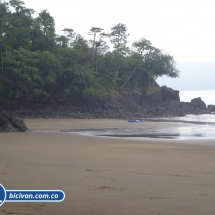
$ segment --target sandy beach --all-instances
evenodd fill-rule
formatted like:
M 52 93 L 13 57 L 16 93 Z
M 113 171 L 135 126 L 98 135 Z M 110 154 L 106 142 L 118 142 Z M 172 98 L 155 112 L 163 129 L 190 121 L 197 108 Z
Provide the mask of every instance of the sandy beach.
M 124 120 L 90 120 L 56 119 L 27 119 L 26 123 L 31 132 L 23 133 L 0 133 L 0 182 L 7 190 L 63 190 L 65 194 L 65 201 L 57 203 L 5 203 L 0 208 L 0 215 L 12 214 L 17 215 L 85 215 L 89 214 L 94 215 L 210 215 L 215 214 L 215 149 L 214 140 L 179 140 L 149 139 L 145 138 L 137 140 L 122 138 L 99 137 L 80 135 L 73 133 L 43 132 L 67 129 L 110 128 L 127 127 L 132 126 Z M 153 122 L 147 122 L 142 124 L 131 124 L 135 126 L 162 127 L 193 126 L 188 124 Z

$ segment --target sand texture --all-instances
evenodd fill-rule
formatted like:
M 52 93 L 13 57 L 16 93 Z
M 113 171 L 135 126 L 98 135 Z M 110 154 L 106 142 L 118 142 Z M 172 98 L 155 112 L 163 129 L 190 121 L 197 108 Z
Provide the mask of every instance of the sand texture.
M 66 196 L 64 201 L 59 203 L 5 203 L 0 208 L 0 215 L 12 214 L 17 215 L 111 215 L 215 215 L 215 148 L 212 140 L 182 140 L 184 141 L 149 139 L 136 140 L 120 138 L 94 137 L 68 133 L 51 133 L 46 131 L 65 129 L 126 127 L 132 125 L 122 120 L 60 120 L 56 119 L 43 120 L 37 119 L 33 120 L 27 119 L 26 124 L 33 131 L 37 130 L 42 132 L 14 133 L 0 133 L 0 182 L 7 190 L 48 190 L 63 190 Z M 131 126 L 179 126 L 177 123 L 147 122 L 143 124 L 134 124 Z

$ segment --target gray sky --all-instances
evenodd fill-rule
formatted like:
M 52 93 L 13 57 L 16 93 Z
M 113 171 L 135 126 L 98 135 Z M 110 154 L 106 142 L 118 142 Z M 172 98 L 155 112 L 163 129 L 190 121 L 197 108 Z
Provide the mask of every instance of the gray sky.
M 58 34 L 62 34 L 62 28 L 72 28 L 77 33 L 79 33 L 86 37 L 91 27 L 102 27 L 107 33 L 116 24 L 121 23 L 126 24 L 130 35 L 129 39 L 131 43 L 136 39 L 145 38 L 151 41 L 154 46 L 163 50 L 167 53 L 173 55 L 180 68 L 183 67 L 183 75 L 197 71 L 191 66 L 189 72 L 186 67 L 182 66 L 181 62 L 204 62 L 215 61 L 215 32 L 214 28 L 215 24 L 215 0 L 128 0 L 126 1 L 118 0 L 35 0 L 24 0 L 27 7 L 33 8 L 37 13 L 43 9 L 47 9 L 54 18 L 56 25 L 56 30 Z M 198 70 L 198 74 L 206 72 Z M 213 70 L 215 74 L 215 63 Z
M 174 78 L 174 79 L 166 77 L 160 78 L 157 79 L 157 83 L 161 86 L 165 85 L 174 89 L 179 90 L 186 90 L 184 91 L 191 90 L 215 90 L 215 61 L 213 62 L 191 62 L 179 63 L 177 67 L 181 72 L 180 74 L 180 78 Z

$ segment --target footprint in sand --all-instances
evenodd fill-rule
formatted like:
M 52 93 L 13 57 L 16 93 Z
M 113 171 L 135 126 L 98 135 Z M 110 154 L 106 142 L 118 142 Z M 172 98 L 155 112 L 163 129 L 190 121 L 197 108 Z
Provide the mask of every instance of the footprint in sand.
M 158 197 L 149 197 L 150 200 L 164 200 L 169 199 L 171 198 Z
M 91 169 L 85 171 L 90 172 L 97 172 L 110 171 L 108 169 L 102 170 L 89 170 Z
M 115 191 L 125 191 L 125 188 L 121 188 L 113 187 L 105 186 L 95 187 L 94 185 L 94 188 L 88 190 L 100 190 Z

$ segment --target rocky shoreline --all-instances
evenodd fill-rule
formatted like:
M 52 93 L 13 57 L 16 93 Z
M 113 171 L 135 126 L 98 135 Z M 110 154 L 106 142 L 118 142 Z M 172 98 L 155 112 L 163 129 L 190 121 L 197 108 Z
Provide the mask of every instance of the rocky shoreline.
M 202 98 L 195 98 L 190 101 L 192 102 L 180 102 L 179 91 L 174 90 L 165 86 L 161 87 L 157 86 L 143 95 L 139 89 L 136 89 L 129 93 L 125 92 L 117 98 L 111 97 L 78 99 L 70 101 L 69 103 L 39 104 L 33 104 L 29 105 L 23 104 L 0 107 L 0 132 L 15 132 L 19 131 L 23 132 L 28 130 L 24 122 L 21 118 L 35 118 L 76 119 L 141 119 L 139 118 L 145 119 L 165 117 L 171 117 L 184 116 L 188 114 L 210 114 L 215 112 L 215 105 L 210 105 L 206 106 L 205 102 L 200 99 Z
M 59 103 L 42 105 L 36 104 L 26 107 L 27 106 L 22 107 L 20 106 L 7 108 L 7 111 L 16 115 L 22 118 L 65 118 L 88 119 L 102 118 L 121 119 L 168 117 L 184 116 L 188 114 L 209 114 L 215 111 L 215 105 L 209 105 L 207 108 L 205 103 L 199 98 L 195 98 L 189 102 L 180 102 L 179 91 L 169 88 L 165 86 L 161 87 L 157 86 L 149 91 L 148 91 L 146 95 L 141 94 L 140 90 L 136 89 L 129 93 L 124 92 L 119 98 L 115 98 L 111 97 L 107 98 L 87 98 L 79 100 L 74 100 L 69 103 Z

